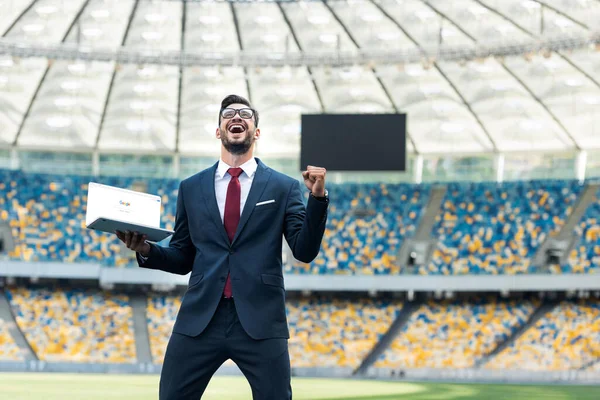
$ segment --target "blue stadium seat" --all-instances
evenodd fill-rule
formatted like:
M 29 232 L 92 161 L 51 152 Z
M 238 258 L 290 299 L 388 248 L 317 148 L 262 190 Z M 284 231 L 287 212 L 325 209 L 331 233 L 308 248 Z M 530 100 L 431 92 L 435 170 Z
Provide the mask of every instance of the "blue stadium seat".
M 451 275 L 468 274 L 515 274 L 536 272 L 530 261 L 546 237 L 557 233 L 569 215 L 582 189 L 577 181 L 542 181 L 495 183 L 450 183 L 432 234 L 439 241 L 428 264 L 419 268 L 418 273 Z M 133 178 L 72 176 L 29 174 L 18 171 L 0 170 L 0 219 L 9 223 L 16 239 L 16 248 L 10 255 L 11 259 L 28 261 L 90 262 L 119 267 L 135 266 L 132 253 L 126 251 L 115 236 L 88 230 L 84 227 L 87 184 L 91 181 L 127 188 L 135 188 L 138 182 Z M 404 267 L 397 258 L 403 242 L 415 234 L 429 197 L 431 185 L 395 184 L 329 184 L 332 201 L 321 251 L 310 265 L 289 258 L 284 264 L 284 272 L 300 274 L 400 274 Z M 554 268 L 553 272 L 594 272 L 600 264 L 600 232 L 596 224 L 600 219 L 600 201 L 589 208 L 576 231 L 583 238 L 565 265 Z M 173 179 L 143 179 L 143 190 L 160 195 L 163 200 L 162 226 L 173 229 L 179 180 Z
M 557 234 L 571 212 L 574 204 L 583 187 L 577 181 L 533 181 L 527 182 L 449 184 L 447 193 L 443 202 L 441 215 L 437 219 L 432 235 L 439 239 L 438 246 L 434 251 L 431 263 L 420 270 L 420 274 L 439 274 L 448 275 L 471 274 L 516 274 L 532 272 L 531 261 L 539 246 L 547 236 Z
M 85 219 L 88 182 L 92 181 L 130 189 L 136 181 L 132 178 L 76 176 L 36 174 L 26 174 L 20 171 L 0 170 L 0 220 L 9 222 L 16 240 L 16 248 L 10 255 L 12 259 L 25 261 L 92 262 L 112 266 L 124 266 L 131 265 L 131 259 L 122 255 L 120 243 L 116 236 L 85 229 Z M 176 180 L 144 179 L 148 192 L 160 195 L 164 203 L 162 217 L 162 225 L 168 228 L 173 228 L 178 184 Z
M 294 261 L 286 264 L 286 272 L 304 274 L 399 274 L 402 267 L 397 259 L 397 255 L 405 238 L 413 236 L 428 201 L 430 187 L 426 185 L 394 184 L 348 184 L 328 185 L 332 201 L 321 251 L 316 259 L 310 264 Z

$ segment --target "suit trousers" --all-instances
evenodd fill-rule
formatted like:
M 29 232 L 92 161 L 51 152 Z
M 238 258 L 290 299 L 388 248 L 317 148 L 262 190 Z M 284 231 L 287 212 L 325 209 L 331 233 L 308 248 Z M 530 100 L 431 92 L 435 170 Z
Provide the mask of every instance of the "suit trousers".
M 160 400 L 197 400 L 201 398 L 212 376 L 226 360 L 231 359 L 237 364 L 251 386 L 253 400 L 292 400 L 288 341 L 285 337 L 260 340 L 254 340 L 247 334 L 241 325 L 236 310 L 235 299 L 221 299 L 213 318 L 206 329 L 196 337 L 192 337 L 173 332 L 167 347 L 160 380 L 159 396 Z

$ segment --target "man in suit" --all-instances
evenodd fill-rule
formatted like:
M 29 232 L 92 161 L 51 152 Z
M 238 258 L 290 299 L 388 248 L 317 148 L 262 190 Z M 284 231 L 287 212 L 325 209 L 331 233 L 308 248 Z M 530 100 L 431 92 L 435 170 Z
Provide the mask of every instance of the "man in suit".
M 325 186 L 326 169 L 310 166 L 302 174 L 306 186 L 311 193 L 305 207 L 299 182 L 268 167 L 253 155 L 254 142 L 260 137 L 258 113 L 243 96 L 230 95 L 222 101 L 216 138 L 221 140 L 221 159 L 213 166 L 180 182 L 174 233 L 167 248 L 146 242 L 145 237 L 133 232 L 117 232 L 117 236 L 132 250 L 136 251 L 139 266 L 183 275 L 191 272 L 189 284 L 181 305 L 165 355 L 159 390 L 161 400 L 200 399 L 214 372 L 228 359 L 234 360 L 251 385 L 254 400 L 283 400 L 292 398 L 288 346 L 289 335 L 285 305 L 285 294 L 281 252 L 283 235 L 289 245 L 295 258 L 309 263 L 318 255 L 325 228 L 329 200 Z

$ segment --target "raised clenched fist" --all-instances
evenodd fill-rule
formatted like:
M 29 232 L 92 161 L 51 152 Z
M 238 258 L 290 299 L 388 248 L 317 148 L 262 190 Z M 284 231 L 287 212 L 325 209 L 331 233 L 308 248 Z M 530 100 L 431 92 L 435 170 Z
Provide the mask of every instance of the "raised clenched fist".
M 307 166 L 307 170 L 302 173 L 306 187 L 311 191 L 314 196 L 319 197 L 325 197 L 325 183 L 326 169 L 324 168 L 313 166 Z

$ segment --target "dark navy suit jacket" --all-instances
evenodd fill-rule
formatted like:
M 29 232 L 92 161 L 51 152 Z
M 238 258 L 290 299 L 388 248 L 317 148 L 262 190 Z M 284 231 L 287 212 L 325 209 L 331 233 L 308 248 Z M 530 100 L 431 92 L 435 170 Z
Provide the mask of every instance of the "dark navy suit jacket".
M 233 242 L 230 243 L 220 216 L 215 194 L 215 174 L 218 163 L 207 169 L 182 181 L 179 188 L 174 233 L 167 248 L 152 244 L 147 261 L 138 260 L 140 266 L 184 275 L 191 272 L 188 288 L 183 298 L 173 331 L 184 335 L 195 336 L 201 334 L 210 321 L 222 296 L 227 274 L 231 274 L 232 291 L 238 316 L 244 330 L 254 339 L 289 338 L 285 304 L 285 291 L 282 270 L 282 235 L 286 238 L 295 258 L 304 262 L 310 262 L 318 255 L 326 224 L 328 202 L 315 199 L 311 195 L 305 207 L 299 181 L 271 169 L 256 158 L 258 165 L 247 200 L 245 204 Z M 273 203 L 257 206 L 255 204 L 273 199 Z

